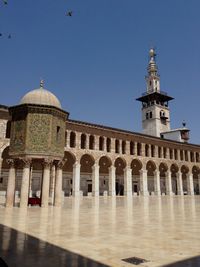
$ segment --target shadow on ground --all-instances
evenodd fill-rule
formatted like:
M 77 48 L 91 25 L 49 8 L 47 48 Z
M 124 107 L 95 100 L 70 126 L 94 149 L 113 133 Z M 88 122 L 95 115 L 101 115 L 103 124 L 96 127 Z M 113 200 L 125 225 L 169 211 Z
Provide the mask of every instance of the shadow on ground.
M 198 257 L 194 257 L 186 259 L 182 261 L 177 262 L 170 264 L 162 266 L 164 267 L 200 267 L 200 256 L 196 256 Z
M 31 236 L 15 230 L 8 227 L 0 224 L 0 267 L 5 267 L 4 262 L 10 267 L 30 267 L 34 266 L 41 267 L 56 267 L 54 266 L 63 267 L 109 267 L 97 262 L 61 248 L 40 240 L 36 238 Z

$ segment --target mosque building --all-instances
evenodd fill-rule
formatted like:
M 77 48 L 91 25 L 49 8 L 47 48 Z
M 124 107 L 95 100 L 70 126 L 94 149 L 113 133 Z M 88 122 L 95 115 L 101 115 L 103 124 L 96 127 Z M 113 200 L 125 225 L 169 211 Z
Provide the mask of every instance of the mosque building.
M 170 115 L 169 102 L 174 99 L 160 89 L 160 79 L 156 62 L 156 54 L 154 49 L 150 49 L 149 56 L 148 73 L 146 79 L 146 92 L 136 100 L 142 102 L 142 117 L 143 133 L 138 133 L 71 119 L 68 112 L 63 110 L 57 97 L 49 91 L 45 89 L 42 80 L 39 88 L 29 92 L 22 98 L 19 104 L 9 107 L 0 105 L 0 199 L 8 207 L 19 204 L 20 207 L 26 207 L 31 199 L 38 199 L 42 207 L 50 205 L 61 206 L 64 197 L 93 196 L 114 196 L 118 195 L 133 196 L 138 196 L 190 195 L 200 194 L 200 145 L 189 144 L 189 130 L 184 123 L 182 128 L 170 129 Z

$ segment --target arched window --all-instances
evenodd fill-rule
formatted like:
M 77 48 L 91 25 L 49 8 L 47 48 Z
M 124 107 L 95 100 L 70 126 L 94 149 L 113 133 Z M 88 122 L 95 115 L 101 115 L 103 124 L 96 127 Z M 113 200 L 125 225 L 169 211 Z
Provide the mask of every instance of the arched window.
M 86 149 L 86 136 L 87 135 L 83 134 L 81 136 L 81 149 Z
M 161 150 L 161 147 L 158 147 L 158 157 L 161 158 L 162 157 L 161 152 L 162 154 Z
M 170 159 L 173 159 L 173 151 L 174 150 L 170 149 Z
M 116 139 L 115 142 L 115 153 L 119 153 L 119 140 Z
M 155 146 L 153 145 L 151 145 L 151 157 L 155 157 Z
M 174 159 L 177 160 L 178 158 L 177 149 L 174 149 Z
M 134 155 L 134 142 L 132 140 L 130 143 L 130 155 Z
M 140 156 L 141 156 L 141 144 L 139 143 L 137 143 L 137 155 Z
M 148 157 L 149 157 L 149 145 L 146 144 L 145 147 L 145 156 Z
M 111 152 L 111 139 L 109 138 L 107 138 L 106 142 L 106 146 L 107 152 Z
M 188 161 L 188 151 L 185 151 L 185 161 Z
M 184 151 L 180 150 L 180 160 L 183 161 L 183 152 Z
M 124 141 L 122 141 L 122 154 L 126 154 L 126 142 Z
M 95 140 L 93 135 L 90 135 L 89 140 L 89 149 L 94 150 L 94 148 Z
M 194 162 L 194 153 L 192 152 L 190 152 L 190 161 L 193 162 Z
M 196 161 L 198 164 L 199 160 L 199 154 L 200 153 L 196 152 Z
M 163 149 L 163 157 L 166 158 L 166 151 L 167 151 L 165 147 Z
M 11 121 L 8 121 L 6 127 L 6 138 L 10 138 L 11 125 Z
M 104 139 L 101 135 L 99 138 L 99 150 L 102 151 L 104 150 Z
M 71 132 L 70 135 L 70 147 L 75 148 L 76 144 L 76 134 L 73 132 Z

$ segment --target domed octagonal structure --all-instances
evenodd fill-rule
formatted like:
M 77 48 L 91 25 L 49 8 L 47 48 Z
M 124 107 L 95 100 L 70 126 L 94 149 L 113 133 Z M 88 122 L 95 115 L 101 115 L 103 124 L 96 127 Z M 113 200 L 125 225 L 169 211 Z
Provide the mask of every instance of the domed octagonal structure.
M 15 158 L 21 157 L 40 158 L 62 159 L 64 155 L 65 137 L 65 126 L 68 113 L 62 110 L 60 102 L 56 96 L 47 90 L 43 88 L 43 82 L 40 83 L 40 88 L 29 92 L 22 98 L 19 105 L 9 108 L 9 111 L 12 117 L 11 128 L 10 155 Z

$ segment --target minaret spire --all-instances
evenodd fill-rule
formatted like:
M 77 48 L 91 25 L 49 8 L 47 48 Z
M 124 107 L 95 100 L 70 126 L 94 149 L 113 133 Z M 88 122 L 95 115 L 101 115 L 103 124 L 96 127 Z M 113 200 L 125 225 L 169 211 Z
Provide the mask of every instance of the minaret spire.
M 151 48 L 149 52 L 149 63 L 147 68 L 148 74 L 146 77 L 147 89 L 147 93 L 160 92 L 160 77 L 158 73 L 158 68 L 156 62 L 156 53 L 154 48 Z
M 44 89 L 44 80 L 42 78 L 40 81 L 40 88 L 43 89 Z

